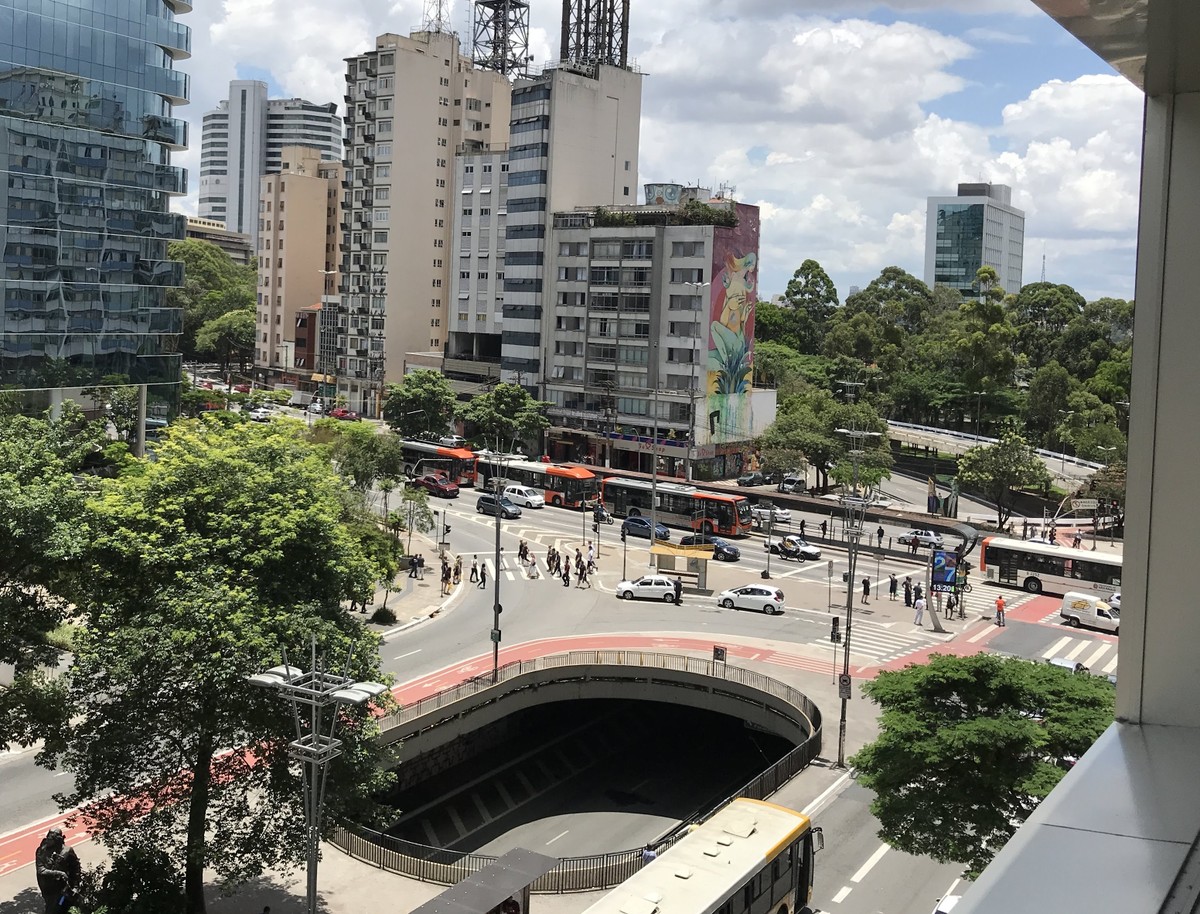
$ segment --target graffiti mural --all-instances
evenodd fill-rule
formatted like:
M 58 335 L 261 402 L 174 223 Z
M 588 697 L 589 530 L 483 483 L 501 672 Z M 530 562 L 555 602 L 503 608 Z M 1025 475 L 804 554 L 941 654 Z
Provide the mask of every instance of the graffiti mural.
M 710 322 L 707 363 L 707 407 L 709 439 L 713 443 L 750 438 L 752 417 L 750 392 L 752 388 L 754 323 L 758 266 L 759 212 L 757 207 L 737 203 L 738 226 L 731 228 L 717 226 L 715 230 L 711 271 Z

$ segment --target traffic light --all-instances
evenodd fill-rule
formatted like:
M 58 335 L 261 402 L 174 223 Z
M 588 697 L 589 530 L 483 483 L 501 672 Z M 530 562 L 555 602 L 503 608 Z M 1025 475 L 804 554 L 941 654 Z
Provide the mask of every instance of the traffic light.
M 832 627 L 830 637 L 831 642 L 835 644 L 841 643 L 840 618 L 834 617 L 831 621 Z
M 443 535 L 449 535 L 451 531 L 451 527 L 447 524 L 443 524 Z

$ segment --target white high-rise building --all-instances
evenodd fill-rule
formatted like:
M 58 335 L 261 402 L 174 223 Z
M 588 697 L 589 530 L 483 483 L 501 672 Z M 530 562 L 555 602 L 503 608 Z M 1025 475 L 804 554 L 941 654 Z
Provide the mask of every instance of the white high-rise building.
M 260 180 L 265 174 L 279 173 L 284 147 L 307 146 L 317 149 L 321 159 L 336 161 L 342 160 L 342 122 L 335 103 L 318 104 L 299 98 L 269 99 L 267 83 L 255 80 L 235 80 L 230 83 L 229 97 L 203 116 L 198 216 L 222 222 L 228 230 L 248 234 L 256 245 Z
M 1005 185 L 985 183 L 959 183 L 957 196 L 928 198 L 924 280 L 928 286 L 942 285 L 957 289 L 966 297 L 977 297 L 979 292 L 975 285 L 976 272 L 983 266 L 991 266 L 998 272 L 1001 286 L 1009 293 L 1017 293 L 1022 286 L 1025 213 L 1011 205 L 1011 188 Z

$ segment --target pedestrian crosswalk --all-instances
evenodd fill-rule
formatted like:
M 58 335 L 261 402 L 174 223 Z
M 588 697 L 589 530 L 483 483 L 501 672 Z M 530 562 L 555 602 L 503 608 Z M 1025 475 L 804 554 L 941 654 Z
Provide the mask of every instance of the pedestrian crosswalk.
M 1112 674 L 1116 672 L 1118 664 L 1118 645 L 1114 642 L 1094 638 L 1062 636 L 1041 653 L 1041 658 L 1046 660 L 1061 659 L 1081 664 L 1094 674 Z
M 916 630 L 896 630 L 886 626 L 863 622 L 856 622 L 851 629 L 850 648 L 852 656 L 864 657 L 879 663 L 885 663 L 907 655 L 915 651 L 941 643 L 944 639 L 936 635 Z M 808 643 L 829 644 L 827 640 L 815 639 Z M 845 645 L 838 645 L 838 651 L 842 650 Z
M 1011 612 L 1039 595 L 984 581 L 973 581 L 972 586 L 972 592 L 965 597 L 967 605 L 972 608 L 992 607 L 998 596 L 1004 596 L 1006 612 Z

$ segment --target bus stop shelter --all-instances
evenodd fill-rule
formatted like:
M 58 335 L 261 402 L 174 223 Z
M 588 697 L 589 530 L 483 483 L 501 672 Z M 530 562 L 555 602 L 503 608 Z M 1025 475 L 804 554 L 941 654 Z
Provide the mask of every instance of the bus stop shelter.
M 517 847 L 505 853 L 483 868 L 452 886 L 434 898 L 418 907 L 412 914 L 526 914 L 529 906 L 530 887 L 533 883 L 558 865 L 558 859 Z
M 654 559 L 656 569 L 661 573 L 695 579 L 695 589 L 707 591 L 707 566 L 714 556 L 714 549 L 711 545 L 679 546 L 656 541 L 651 548 L 651 554 Z

